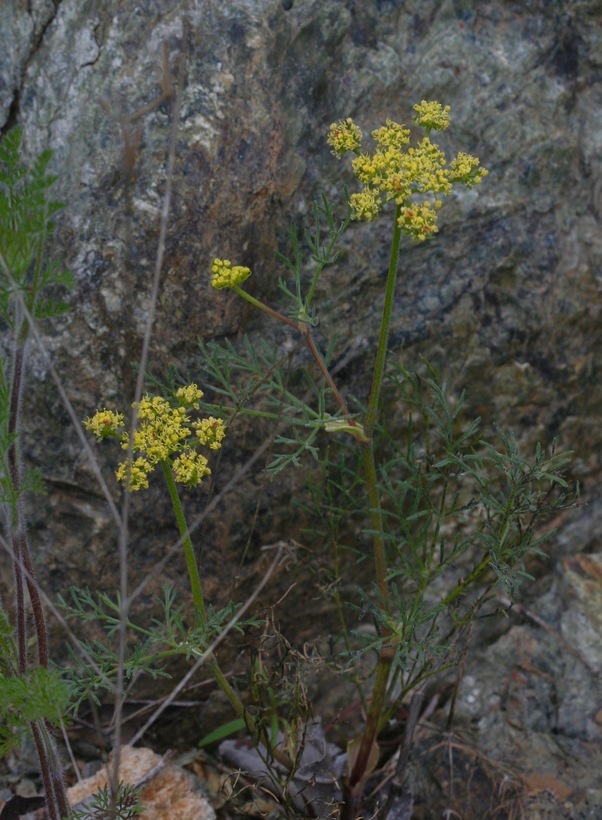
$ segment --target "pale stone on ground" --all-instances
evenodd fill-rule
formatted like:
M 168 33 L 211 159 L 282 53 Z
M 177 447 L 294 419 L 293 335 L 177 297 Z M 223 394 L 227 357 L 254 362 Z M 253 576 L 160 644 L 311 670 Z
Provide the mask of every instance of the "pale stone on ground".
M 215 814 L 208 802 L 196 791 L 193 778 L 183 770 L 173 765 L 168 764 L 142 786 L 141 801 L 146 809 L 140 816 L 148 820 L 214 820 Z M 120 778 L 123 782 L 134 785 L 141 780 L 160 763 L 161 757 L 149 749 L 125 746 L 121 747 Z M 107 768 L 103 768 L 93 776 L 76 784 L 68 790 L 68 798 L 73 807 L 106 785 L 108 781 Z

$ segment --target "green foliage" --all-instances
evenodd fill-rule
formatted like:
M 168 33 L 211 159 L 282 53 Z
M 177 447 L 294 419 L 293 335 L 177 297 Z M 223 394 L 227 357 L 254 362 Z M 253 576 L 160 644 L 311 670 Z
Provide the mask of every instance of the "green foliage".
M 213 402 L 202 402 L 203 409 L 232 421 L 238 414 L 268 421 L 275 430 L 273 459 L 266 469 L 272 479 L 289 466 L 300 466 L 305 452 L 318 460 L 317 438 L 327 425 L 341 414 L 329 414 L 326 410 L 331 390 L 317 380 L 309 370 L 302 370 L 297 387 L 301 396 L 287 385 L 287 375 L 290 365 L 290 355 L 283 356 L 262 338 L 254 345 L 246 335 L 237 349 L 228 339 L 223 344 L 199 342 L 207 391 L 213 398 Z
M 218 611 L 209 608 L 206 622 L 187 625 L 184 619 L 182 607 L 177 604 L 175 590 L 168 584 L 164 584 L 162 596 L 154 599 L 161 612 L 160 616 L 141 623 L 130 616 L 127 621 L 128 640 L 122 666 L 127 695 L 130 687 L 142 675 L 148 675 L 154 679 L 171 676 L 166 668 L 167 661 L 174 656 L 184 656 L 188 659 L 198 658 L 206 652 L 212 641 L 222 633 L 227 624 L 235 618 L 238 607 L 231 602 Z M 84 699 L 91 697 L 98 703 L 102 692 L 112 693 L 115 689 L 120 661 L 118 642 L 122 605 L 119 595 L 112 596 L 106 593 L 71 587 L 69 601 L 59 594 L 58 605 L 69 619 L 76 620 L 82 625 L 89 624 L 101 627 L 106 639 L 82 640 L 78 650 L 68 646 L 72 662 L 67 674 L 72 682 L 72 698 L 71 709 L 76 713 Z M 239 632 L 260 625 L 256 618 L 250 617 L 235 624 L 234 629 Z M 88 660 L 84 662 L 81 651 L 82 647 Z
M 365 546 L 376 533 L 368 525 L 370 510 L 361 492 L 361 456 L 351 444 L 343 442 L 332 457 L 322 452 L 319 469 L 312 471 L 309 483 L 312 505 L 304 505 L 317 523 L 311 533 L 332 547 L 332 574 L 327 588 L 336 602 L 346 640 L 344 671 L 352 673 L 359 658 L 367 652 L 377 652 L 392 641 L 396 644 L 395 667 L 402 698 L 418 682 L 439 673 L 459 658 L 466 627 L 477 617 L 498 584 L 515 600 L 522 580 L 530 577 L 524 565 L 529 554 L 537 556 L 554 531 L 545 531 L 541 526 L 558 511 L 574 505 L 574 495 L 569 492 L 565 475 L 571 459 L 570 452 L 546 454 L 539 444 L 532 459 L 522 457 L 514 435 L 495 427 L 498 448 L 482 439 L 479 420 L 464 421 L 464 396 L 451 403 L 440 377 L 431 367 L 423 376 L 397 365 L 388 376 L 398 398 L 397 409 L 406 408 L 405 427 L 377 427 L 376 448 L 380 456 L 378 480 L 384 529 L 377 533 L 386 545 L 388 599 L 360 590 L 358 603 L 340 601 L 340 589 L 344 579 L 345 554 L 354 553 L 354 561 L 366 559 Z M 378 628 L 375 632 L 349 631 L 348 618 L 364 620 L 369 613 Z M 357 541 L 358 528 L 364 535 Z
M 220 742 L 226 738 L 242 730 L 246 729 L 246 724 L 244 719 L 236 719 L 223 724 L 207 734 L 199 741 L 198 746 L 201 748 L 215 744 Z
M 311 304 L 320 275 L 326 267 L 336 262 L 339 253 L 335 251 L 336 245 L 349 226 L 352 216 L 352 209 L 348 206 L 346 215 L 338 223 L 326 196 L 323 192 L 320 203 L 314 202 L 312 206 L 312 214 L 314 221 L 313 229 L 307 229 L 304 234 L 306 243 L 314 269 L 310 286 L 305 295 L 303 283 L 304 271 L 298 233 L 292 224 L 288 233 L 292 252 L 291 258 L 279 252 L 278 256 L 293 277 L 293 285 L 289 284 L 282 276 L 279 280 L 279 288 L 291 305 L 289 316 L 293 319 L 313 325 L 317 324 L 316 314 Z M 327 232 L 328 240 L 323 242 L 323 232 Z M 345 194 L 348 200 L 347 190 Z
M 9 676 L 0 676 L 0 712 L 2 719 L 0 726 L 0 755 L 6 755 L 12 747 L 19 744 L 22 731 L 26 730 L 32 722 L 47 721 L 57 726 L 61 725 L 67 712 L 70 696 L 69 688 L 58 671 L 41 667 L 37 667 L 27 674 L 19 675 L 12 672 Z
M 557 510 L 570 503 L 566 494 L 567 484 L 564 474 L 571 460 L 571 453 L 553 453 L 547 458 L 541 445 L 537 446 L 534 460 L 521 457 L 515 436 L 496 427 L 495 432 L 502 446 L 498 449 L 480 437 L 479 420 L 460 426 L 463 396 L 452 406 L 447 398 L 445 386 L 436 373 L 425 379 L 397 366 L 392 380 L 403 401 L 412 411 L 405 448 L 387 431 L 381 431 L 385 451 L 393 455 L 381 462 L 383 496 L 388 502 L 383 514 L 394 518 L 386 536 L 394 551 L 392 578 L 418 581 L 419 588 L 425 588 L 470 550 L 488 555 L 499 580 L 513 595 L 524 572 L 522 559 L 529 552 L 535 552 L 550 534 L 536 538 L 537 527 Z
M 0 358 L 0 463 L 3 467 L 0 471 L 0 503 L 6 504 L 13 510 L 19 498 L 30 492 L 39 493 L 45 493 L 45 488 L 43 478 L 40 470 L 36 468 L 24 468 L 19 485 L 15 486 L 11 479 L 8 464 L 8 455 L 10 450 L 16 443 L 18 437 L 16 433 L 9 430 L 9 422 L 11 415 L 11 388 L 7 382 L 5 374 L 6 368 L 6 362 Z
M 49 191 L 57 179 L 47 171 L 52 155 L 50 151 L 43 151 L 31 165 L 23 160 L 21 148 L 23 133 L 20 127 L 9 132 L 0 144 L 0 315 L 12 324 L 18 316 L 16 294 L 20 293 L 31 316 L 38 319 L 50 318 L 65 312 L 69 308 L 52 293 L 56 287 L 72 288 L 74 277 L 57 263 L 45 259 L 43 252 L 45 241 L 54 228 L 53 216 L 63 207 L 63 203 L 49 198 Z
M 9 621 L 8 615 L 4 610 L 0 608 L 0 674 L 1 678 L 5 678 L 12 674 L 16 673 L 18 666 L 18 656 L 12 628 Z
M 22 129 L 17 128 L 8 133 L 0 144 L 0 324 L 10 331 L 12 353 L 9 361 L 0 361 L 0 503 L 4 505 L 5 537 L 12 554 L 15 584 L 14 639 L 7 614 L 3 609 L 0 621 L 0 710 L 2 714 L 0 729 L 0 753 L 8 751 L 17 741 L 22 730 L 30 731 L 34 737 L 46 794 L 46 809 L 51 820 L 58 820 L 68 809 L 60 760 L 48 729 L 49 724 L 62 725 L 70 697 L 69 687 L 58 672 L 48 668 L 48 643 L 45 611 L 36 581 L 24 572 L 34 566 L 22 496 L 30 492 L 44 489 L 39 471 L 27 470 L 22 462 L 20 443 L 20 411 L 23 398 L 31 322 L 59 315 L 67 308 L 58 298 L 59 290 L 72 286 L 72 276 L 45 255 L 45 242 L 54 228 L 53 217 L 62 205 L 48 196 L 55 179 L 48 171 L 52 153 L 46 151 L 30 163 L 22 158 Z M 27 651 L 31 642 L 36 646 L 37 659 L 35 664 Z M 29 641 L 29 631 L 33 631 L 34 642 Z
M 202 368 L 206 375 L 205 385 L 213 401 L 202 404 L 204 409 L 231 420 L 240 414 L 270 421 L 275 428 L 273 461 L 266 468 L 271 480 L 289 466 L 301 467 L 305 452 L 318 460 L 317 437 L 335 420 L 343 419 L 341 412 L 335 409 L 327 412 L 328 405 L 332 405 L 332 387 L 323 383 L 319 375 L 307 367 L 294 369 L 300 383 L 291 388 L 289 379 L 297 348 L 283 355 L 263 338 L 253 343 L 246 335 L 238 348 L 227 339 L 223 343 L 199 341 Z M 310 257 L 311 279 L 306 286 L 307 268 L 303 263 L 302 251 L 297 230 L 292 225 L 289 232 L 291 255 L 277 254 L 289 273 L 289 278 L 281 277 L 277 287 L 288 303 L 288 315 L 294 321 L 313 327 L 317 322 L 316 313 L 312 303 L 321 274 L 338 259 L 336 245 L 351 223 L 351 211 L 348 205 L 344 217 L 337 219 L 326 196 L 322 193 L 321 202 L 312 205 L 313 228 L 305 231 L 305 247 Z M 334 349 L 334 342 L 324 358 L 328 364 Z
M 144 807 L 140 801 L 140 789 L 120 781 L 115 799 L 112 798 L 109 787 L 105 786 L 95 793 L 83 807 L 74 809 L 71 813 L 70 820 L 104 820 L 109 817 L 113 820 L 129 820 L 144 812 Z

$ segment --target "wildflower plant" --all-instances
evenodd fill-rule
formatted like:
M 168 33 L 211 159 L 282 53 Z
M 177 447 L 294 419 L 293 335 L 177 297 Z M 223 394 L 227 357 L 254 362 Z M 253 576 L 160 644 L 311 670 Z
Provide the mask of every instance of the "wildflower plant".
M 450 107 L 424 100 L 414 106 L 413 128 L 389 119 L 372 133 L 369 147 L 359 126 L 349 117 L 331 125 L 326 140 L 337 160 L 349 155 L 359 190 L 345 194 L 345 211 L 338 216 L 324 195 L 312 208 L 313 226 L 301 237 L 291 227 L 289 255 L 279 254 L 282 270 L 277 291 L 283 306 L 273 307 L 252 295 L 251 268 L 220 256 L 211 265 L 211 285 L 218 291 L 229 290 L 298 335 L 312 365 L 302 367 L 302 390 L 290 389 L 285 373 L 290 359 L 265 340 L 199 344 L 210 403 L 195 382 L 142 396 L 133 406 L 130 425 L 123 411 L 101 408 L 83 424 L 100 443 L 114 441 L 121 451 L 114 472 L 127 500 L 132 493 L 143 494 L 159 474 L 169 492 L 188 574 L 194 609 L 190 619 L 167 583 L 156 602 L 163 616 L 149 624 L 132 618 L 124 572 L 119 593 L 74 589 L 58 603 L 68 618 L 102 624 L 107 640 L 85 640 L 72 647 L 73 671 L 65 674 L 51 666 L 42 591 L 37 580 L 24 500 L 30 493 L 44 491 L 41 476 L 23 464 L 21 419 L 28 355 L 38 322 L 62 315 L 68 308 L 60 296 L 73 282 L 71 274 L 46 255 L 46 243 L 62 204 L 51 197 L 50 152 L 27 163 L 22 156 L 22 129 L 12 129 L 0 143 L 0 320 L 11 336 L 12 356 L 0 362 L 0 491 L 6 547 L 14 569 L 15 603 L 11 610 L 0 605 L 0 755 L 9 753 L 27 731 L 38 752 L 49 817 L 132 817 L 143 811 L 136 791 L 120 784 L 100 792 L 91 805 L 71 811 L 66 797 L 61 760 L 53 737 L 83 700 L 109 690 L 119 703 L 141 674 L 168 675 L 166 660 L 179 655 L 205 665 L 235 711 L 235 726 L 247 729 L 284 803 L 294 814 L 299 805 L 289 798 L 302 759 L 311 705 L 299 669 L 304 658 L 280 635 L 278 641 L 297 681 L 293 686 L 271 675 L 261 656 L 254 662 L 251 678 L 252 709 L 245 703 L 215 657 L 215 643 L 233 624 L 240 631 L 260 625 L 254 614 L 242 621 L 240 606 L 230 601 L 217 610 L 204 601 L 202 573 L 180 498 L 180 488 L 195 489 L 209 479 L 212 459 L 241 416 L 267 420 L 276 431 L 270 477 L 313 456 L 309 496 L 315 523 L 313 533 L 332 547 L 328 584 L 340 622 L 344 651 L 334 662 L 338 672 L 349 674 L 357 685 L 365 720 L 360 733 L 348 741 L 341 814 L 348 818 L 363 816 L 362 798 L 367 779 L 380 761 L 379 735 L 402 700 L 463 657 L 466 636 L 485 604 L 497 608 L 493 590 L 500 584 L 512 600 L 528 572 L 528 561 L 550 535 L 540 523 L 572 503 L 565 476 L 571 455 L 538 445 L 533 458 L 524 458 L 512 433 L 497 430 L 497 446 L 482 440 L 478 420 L 464 421 L 462 396 L 452 402 L 444 377 L 428 366 L 419 376 L 415 363 L 391 363 L 388 348 L 402 239 L 420 245 L 436 235 L 445 198 L 459 185 L 472 189 L 488 175 L 477 158 L 462 151 L 449 160 L 432 135 L 450 127 Z M 337 243 L 356 221 L 372 222 L 390 213 L 390 253 L 371 382 L 362 397 L 347 396 L 330 368 L 337 340 L 322 350 L 314 337 L 320 280 L 337 261 Z M 343 598 L 347 554 L 358 556 L 368 543 L 373 573 L 352 602 Z M 394 391 L 407 416 L 402 436 L 383 411 L 383 385 Z M 299 795 L 312 817 L 320 814 L 305 780 Z M 370 616 L 377 630 L 353 632 L 349 620 Z M 360 657 L 373 659 L 369 687 L 356 671 Z M 277 633 L 268 619 L 264 632 L 266 641 Z M 309 777 L 326 770 L 325 758 Z
M 103 409 L 84 421 L 84 426 L 100 440 L 112 437 L 119 439 L 122 449 L 132 453 L 116 468 L 116 478 L 131 492 L 148 489 L 150 475 L 156 466 L 160 466 L 171 497 L 180 533 L 196 606 L 202 621 L 206 623 L 207 617 L 197 563 L 177 489 L 176 482 L 188 487 L 198 486 L 210 472 L 207 457 L 196 449 L 201 445 L 214 449 L 219 448 L 225 435 L 223 420 L 212 417 L 194 421 L 190 414 L 198 409 L 203 393 L 194 383 L 176 390 L 173 403 L 160 396 L 144 395 L 140 402 L 133 404 L 136 422 L 133 435 L 123 428 L 124 414 Z
M 268 470 L 272 477 L 290 464 L 301 465 L 304 452 L 312 455 L 320 466 L 322 480 L 312 492 L 319 534 L 333 544 L 331 584 L 351 667 L 358 654 L 372 653 L 376 660 L 369 697 L 359 691 L 367 711 L 364 730 L 348 744 L 344 815 L 361 816 L 362 789 L 379 760 L 378 736 L 400 701 L 429 678 L 457 662 L 462 638 L 500 582 L 513 596 L 526 573 L 525 555 L 537 552 L 546 536 L 538 534 L 538 524 L 556 510 L 568 505 L 564 475 L 570 456 L 538 447 L 534 462 L 521 457 L 513 435 L 500 430 L 501 450 L 480 440 L 478 420 L 462 424 L 463 396 L 456 404 L 449 400 L 445 383 L 433 369 L 423 379 L 409 366 L 392 365 L 386 360 L 402 238 L 420 244 L 436 235 L 443 201 L 459 185 L 470 188 L 481 183 L 488 174 L 477 158 L 461 151 L 449 161 L 431 135 L 450 126 L 450 107 L 424 100 L 414 106 L 414 123 L 424 134 L 415 140 L 411 129 L 391 120 L 371 132 L 375 147 L 366 149 L 360 127 L 349 117 L 331 125 L 326 139 L 337 159 L 352 153 L 351 168 L 362 189 L 347 196 L 347 212 L 339 221 L 325 196 L 313 209 L 315 226 L 304 237 L 311 259 L 309 272 L 303 262 L 300 237 L 290 229 L 291 256 L 278 255 L 285 268 L 278 289 L 288 304 L 281 310 L 257 299 L 244 286 L 252 273 L 245 265 L 214 259 L 211 284 L 218 290 L 229 289 L 261 311 L 295 331 L 310 352 L 314 366 L 303 370 L 306 393 L 300 397 L 287 388 L 282 361 L 268 343 L 244 341 L 240 351 L 231 344 L 201 343 L 204 369 L 215 400 L 203 408 L 227 420 L 247 413 L 277 422 L 276 452 Z M 353 412 L 329 369 L 333 346 L 323 354 L 311 334 L 318 320 L 314 299 L 322 272 L 337 261 L 336 244 L 354 220 L 373 221 L 392 208 L 391 246 L 372 381 L 366 397 L 354 402 L 362 410 Z M 370 611 L 379 630 L 375 637 L 352 635 L 347 623 L 349 603 L 341 600 L 342 550 L 358 548 L 341 541 L 348 521 L 351 532 L 358 521 L 364 538 L 371 543 L 374 569 L 373 584 L 360 591 L 362 612 Z M 397 391 L 408 414 L 407 441 L 399 441 L 389 428 L 380 403 L 385 382 Z M 324 439 L 334 434 L 342 456 L 334 459 Z M 462 576 L 457 573 L 459 563 L 467 569 Z
M 131 820 L 144 813 L 145 808 L 140 799 L 140 789 L 127 783 L 120 782 L 115 796 L 111 794 L 111 789 L 107 786 L 101 787 L 82 808 L 75 807 L 70 816 L 70 820 L 104 820 L 109 817 L 119 820 Z
M 163 658 L 176 654 L 199 656 L 207 655 L 207 665 L 215 680 L 256 742 L 272 747 L 264 730 L 246 709 L 209 648 L 212 641 L 236 613 L 236 607 L 228 604 L 220 613 L 208 608 L 205 603 L 199 567 L 178 491 L 177 484 L 190 488 L 198 487 L 211 472 L 208 457 L 198 449 L 219 450 L 226 435 L 226 428 L 222 418 L 197 416 L 203 391 L 194 383 L 175 389 L 170 397 L 144 395 L 140 402 L 133 403 L 134 433 L 124 429 L 124 414 L 103 408 L 84 421 L 84 427 L 100 441 L 115 438 L 129 455 L 119 464 L 114 475 L 129 493 L 149 489 L 149 480 L 156 467 L 160 468 L 169 493 L 180 535 L 195 608 L 195 622 L 192 630 L 186 628 L 180 616 L 174 610 L 171 592 L 166 588 L 163 606 L 167 630 L 152 631 L 132 623 L 133 630 L 150 638 L 148 645 L 133 659 L 132 672 L 148 671 L 159 646 L 163 647 L 160 653 Z M 109 630 L 117 628 L 119 604 L 102 595 L 94 597 L 88 591 L 72 590 L 72 601 L 69 605 L 63 600 L 64 607 L 71 615 L 86 620 L 92 613 L 108 626 Z M 104 650 L 105 676 L 113 676 L 119 661 L 108 647 Z M 277 757 L 282 757 L 276 749 L 271 751 Z M 252 619 L 244 623 L 248 626 L 256 622 Z
M 106 678 L 113 679 L 120 662 L 133 680 L 137 672 L 163 673 L 156 661 L 180 653 L 203 660 L 238 716 L 233 725 L 247 729 L 283 801 L 291 807 L 290 793 L 301 760 L 306 729 L 299 723 L 311 710 L 306 701 L 278 691 L 259 660 L 251 677 L 252 709 L 247 707 L 219 665 L 211 644 L 238 610 L 232 602 L 218 612 L 205 605 L 201 573 L 177 487 L 196 488 L 210 475 L 211 452 L 219 449 L 240 415 L 268 421 L 275 430 L 274 455 L 266 471 L 273 478 L 290 465 L 301 466 L 307 453 L 315 459 L 319 480 L 309 486 L 318 535 L 331 544 L 333 560 L 329 578 L 345 648 L 337 669 L 355 679 L 365 711 L 364 729 L 348 742 L 342 813 L 349 818 L 361 816 L 364 785 L 380 759 L 379 735 L 402 699 L 458 660 L 467 631 L 500 583 L 513 596 L 526 572 L 526 555 L 538 551 L 545 537 L 537 531 L 540 521 L 568 504 L 564 474 L 570 456 L 538 448 L 533 461 L 523 458 L 512 434 L 499 430 L 501 449 L 480 440 L 479 421 L 463 423 L 463 397 L 452 403 L 444 380 L 432 369 L 422 378 L 410 367 L 388 362 L 388 345 L 402 239 L 419 244 L 435 236 L 444 199 L 459 185 L 470 187 L 480 184 L 488 174 L 476 157 L 461 152 L 449 160 L 430 136 L 450 126 L 450 107 L 424 100 L 414 107 L 414 130 L 390 119 L 372 132 L 373 147 L 365 148 L 362 130 L 350 117 L 330 126 L 327 141 L 338 160 L 352 153 L 351 167 L 361 189 L 346 195 L 346 211 L 338 217 L 325 196 L 313 206 L 313 226 L 301 237 L 290 228 L 290 255 L 278 254 L 283 267 L 277 290 L 284 307 L 267 305 L 248 290 L 252 269 L 219 256 L 211 264 L 211 285 L 218 291 L 228 290 L 297 334 L 312 363 L 302 369 L 303 392 L 289 388 L 285 372 L 289 358 L 265 340 L 199 344 L 209 402 L 195 383 L 144 396 L 133 407 L 133 421 L 127 430 L 122 412 L 103 408 L 85 421 L 85 428 L 100 441 L 114 439 L 126 454 L 114 471 L 127 494 L 147 490 L 155 472 L 161 472 L 169 493 L 181 539 L 194 605 L 194 623 L 187 625 L 171 589 L 165 588 L 162 604 L 165 624 L 151 628 L 128 621 L 128 626 L 144 640 L 131 655 L 121 659 L 109 647 L 87 646 Z M 330 368 L 336 341 L 322 351 L 313 334 L 319 318 L 316 302 L 321 276 L 337 262 L 337 243 L 356 220 L 371 222 L 391 211 L 391 246 L 371 382 L 362 398 L 345 396 Z M 346 541 L 349 532 L 358 532 L 371 548 L 374 575 L 353 604 L 342 597 L 346 551 L 359 549 Z M 121 602 L 103 594 L 71 590 L 70 614 L 84 621 L 98 617 L 110 635 L 120 624 Z M 407 413 L 405 440 L 393 431 L 381 404 L 384 384 L 394 389 Z M 349 611 L 372 616 L 377 634 L 354 634 L 349 626 Z M 363 655 L 374 659 L 369 692 L 354 668 Z M 105 684 L 94 674 L 86 681 L 90 691 Z M 258 625 L 252 617 L 238 627 Z

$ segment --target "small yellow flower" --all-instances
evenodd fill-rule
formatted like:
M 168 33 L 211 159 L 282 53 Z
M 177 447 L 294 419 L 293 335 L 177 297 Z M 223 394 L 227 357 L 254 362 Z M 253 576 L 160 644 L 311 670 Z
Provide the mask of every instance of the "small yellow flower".
M 445 168 L 446 162 L 444 154 L 438 146 L 425 137 L 415 148 L 410 148 L 403 156 L 401 164 L 410 189 L 412 193 L 423 193 L 428 192 L 450 194 L 453 187 L 449 179 L 449 171 Z
M 411 203 L 406 207 L 402 208 L 398 223 L 402 231 L 410 236 L 414 240 L 419 242 L 423 241 L 438 231 L 437 222 L 437 210 L 441 205 L 441 201 L 436 201 L 434 205 L 429 202 L 418 204 Z
M 332 152 L 336 157 L 340 158 L 348 151 L 357 151 L 361 145 L 362 133 L 359 127 L 355 124 L 350 117 L 337 123 L 334 123 L 330 125 L 327 141 L 333 148 Z
M 401 125 L 387 118 L 385 126 L 372 131 L 372 137 L 380 146 L 385 147 L 401 148 L 408 144 L 410 140 L 410 130 Z
M 176 481 L 188 487 L 193 487 L 199 484 L 203 478 L 211 473 L 206 457 L 192 450 L 188 450 L 183 452 L 173 461 L 172 468 Z
M 233 266 L 229 260 L 222 260 L 215 257 L 212 267 L 212 273 L 213 275 L 211 283 L 214 288 L 219 289 L 225 289 L 239 286 L 251 275 L 251 271 L 248 267 L 240 266 Z
M 123 426 L 124 419 L 123 414 L 114 412 L 107 409 L 103 409 L 90 418 L 83 421 L 84 425 L 87 430 L 92 433 L 100 440 L 114 434 L 119 428 Z
M 166 459 L 171 455 L 181 449 L 181 441 L 189 436 L 189 430 L 184 424 L 187 420 L 185 407 L 172 408 L 167 400 L 161 397 L 151 397 L 144 395 L 138 406 L 138 418 L 139 424 L 134 436 L 132 448 L 135 452 L 144 452 L 149 462 L 155 464 Z M 122 449 L 129 449 L 129 437 L 124 434 L 122 442 Z
M 440 131 L 444 130 L 448 127 L 450 120 L 449 111 L 451 110 L 449 105 L 443 107 L 439 102 L 435 101 L 429 102 L 422 100 L 421 102 L 413 106 L 416 113 L 413 118 L 418 125 L 428 129 L 438 130 Z
M 380 210 L 381 204 L 381 200 L 377 191 L 366 187 L 362 192 L 351 195 L 349 199 L 349 203 L 354 212 L 353 219 L 362 219 L 370 222 L 374 220 Z
M 450 164 L 450 178 L 453 182 L 457 181 L 461 182 L 469 188 L 476 184 L 480 183 L 484 177 L 488 174 L 487 170 L 479 167 L 480 163 L 479 158 L 460 152 L 457 156 Z
M 374 179 L 377 173 L 378 169 L 376 158 L 366 153 L 362 153 L 352 160 L 352 168 L 355 175 L 359 181 L 365 184 L 370 184 Z
M 144 458 L 140 457 L 133 462 L 129 460 L 119 464 L 116 474 L 117 479 L 123 483 L 128 490 L 133 492 L 143 489 L 148 489 L 149 485 L 148 476 L 154 467 Z
M 207 445 L 212 449 L 216 450 L 221 447 L 221 443 L 226 436 L 225 426 L 223 420 L 212 417 L 209 417 L 193 423 L 192 426 L 196 432 L 200 445 Z
M 198 402 L 204 396 L 203 391 L 199 389 L 195 383 L 194 383 L 185 387 L 180 387 L 176 392 L 176 397 L 183 405 L 197 409 L 199 405 Z

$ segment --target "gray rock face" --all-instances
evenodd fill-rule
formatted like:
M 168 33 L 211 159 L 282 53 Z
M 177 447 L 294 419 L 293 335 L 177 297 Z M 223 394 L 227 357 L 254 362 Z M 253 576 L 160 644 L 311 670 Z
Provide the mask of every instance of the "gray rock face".
M 477 730 L 482 752 L 497 761 L 504 760 L 517 766 L 525 780 L 530 801 L 554 798 L 568 816 L 587 815 L 587 807 L 600 806 L 600 781 L 595 762 L 599 758 L 602 729 L 602 713 L 600 709 L 601 635 L 602 562 L 600 555 L 573 555 L 560 562 L 549 591 L 534 602 L 533 610 L 518 610 L 525 622 L 511 627 L 494 645 L 479 652 L 461 683 L 456 715 L 465 732 Z M 539 817 L 533 804 L 526 816 Z
M 414 100 L 437 97 L 452 105 L 453 129 L 440 140 L 479 154 L 491 173 L 484 187 L 458 195 L 445 205 L 439 237 L 426 245 L 406 250 L 392 342 L 408 362 L 419 352 L 456 368 L 459 383 L 471 385 L 470 398 L 483 415 L 522 427 L 530 440 L 558 435 L 581 451 L 577 470 L 583 478 L 597 469 L 594 442 L 600 437 L 595 380 L 600 241 L 597 235 L 598 110 L 595 81 L 600 59 L 595 4 L 584 2 L 546 12 L 482 3 L 476 11 L 459 3 L 304 3 L 291 6 L 267 2 L 175 4 L 167 13 L 161 4 L 34 3 L 32 13 L 16 2 L 3 27 L 6 44 L 1 115 L 6 125 L 22 121 L 32 151 L 50 145 L 66 210 L 55 250 L 77 273 L 79 285 L 69 323 L 48 343 L 83 414 L 100 401 L 121 401 L 132 393 L 132 369 L 143 332 L 156 245 L 170 125 L 170 101 L 151 107 L 160 95 L 164 47 L 174 76 L 185 44 L 185 63 L 172 209 L 153 353 L 155 366 L 193 362 L 196 340 L 248 329 L 259 320 L 209 291 L 207 269 L 214 254 L 233 256 L 256 270 L 253 288 L 270 295 L 279 270 L 274 254 L 289 216 L 300 222 L 321 187 L 341 200 L 341 178 L 353 185 L 347 165 L 334 161 L 323 139 L 330 120 L 352 114 L 366 131 L 389 115 L 408 122 Z M 381 287 L 388 227 L 383 219 L 375 226 L 357 225 L 348 237 L 348 252 L 327 279 L 333 296 L 323 324 L 352 320 L 343 344 L 360 349 L 374 332 L 374 309 Z M 73 477 L 72 458 L 62 460 L 63 478 Z
M 70 0 L 19 2 L 4 3 L 0 48 L 0 125 L 23 124 L 29 151 L 52 148 L 59 195 L 66 203 L 52 252 L 77 274 L 72 313 L 50 329 L 44 343 L 81 419 L 101 405 L 124 409 L 131 400 L 148 308 L 163 201 L 174 98 L 166 95 L 170 77 L 181 95 L 171 210 L 150 362 L 156 375 L 172 364 L 201 383 L 196 340 L 263 331 L 275 346 L 288 343 L 284 333 L 231 297 L 217 294 L 208 285 L 213 256 L 230 258 L 253 269 L 250 291 L 273 302 L 282 268 L 274 252 L 286 246 L 287 224 L 307 225 L 312 200 L 323 190 L 342 205 L 344 183 L 355 189 L 348 162 L 334 160 L 324 139 L 330 122 L 351 115 L 366 133 L 389 117 L 408 124 L 414 101 L 436 98 L 452 107 L 452 128 L 438 140 L 447 150 L 476 153 L 491 173 L 478 189 L 458 193 L 445 203 L 436 239 L 404 250 L 392 335 L 393 354 L 409 364 L 422 354 L 446 371 L 455 390 L 467 387 L 470 410 L 513 429 L 528 451 L 557 437 L 562 446 L 576 450 L 574 475 L 583 482 L 590 511 L 571 517 L 571 537 L 553 547 L 559 555 L 592 548 L 589 520 L 596 509 L 602 435 L 601 388 L 602 134 L 600 1 L 588 0 L 524 3 L 361 0 L 199 0 L 134 3 Z M 115 589 L 117 566 L 114 525 L 40 353 L 33 352 L 24 447 L 29 461 L 42 467 L 50 493 L 33 508 L 32 531 L 44 581 L 52 594 L 93 580 Z M 356 224 L 346 235 L 339 261 L 325 276 L 321 331 L 341 333 L 337 356 L 349 363 L 340 372 L 342 388 L 365 399 L 372 362 L 366 351 L 375 335 L 387 262 L 390 222 L 385 216 L 373 225 Z M 257 463 L 204 531 L 204 567 L 209 599 L 226 597 L 244 544 L 254 561 L 258 545 L 290 535 L 290 478 L 255 495 L 263 480 Z M 168 500 L 158 482 L 132 506 L 131 582 L 145 575 L 175 535 Z M 233 434 L 232 464 L 247 458 L 256 442 Z M 184 564 L 170 563 L 168 574 L 185 587 Z M 109 477 L 115 451 L 102 447 L 97 450 Z M 203 503 L 193 494 L 186 502 L 195 513 Z

